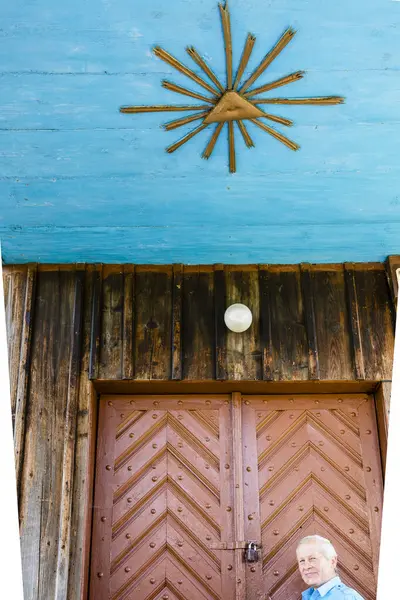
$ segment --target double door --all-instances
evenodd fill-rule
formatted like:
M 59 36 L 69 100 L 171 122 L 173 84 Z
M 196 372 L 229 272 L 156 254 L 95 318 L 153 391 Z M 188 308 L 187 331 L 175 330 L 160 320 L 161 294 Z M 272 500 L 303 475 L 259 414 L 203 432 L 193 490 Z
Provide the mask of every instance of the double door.
M 366 395 L 243 396 L 236 393 L 229 395 L 104 396 L 100 399 L 91 559 L 90 600 L 298 600 L 304 587 L 297 569 L 295 551 L 298 539 L 316 533 L 330 539 L 338 552 L 340 577 L 368 600 L 375 598 L 382 501 L 382 475 L 373 399 Z M 259 561 L 250 563 L 244 560 L 245 547 L 252 541 L 259 547 Z

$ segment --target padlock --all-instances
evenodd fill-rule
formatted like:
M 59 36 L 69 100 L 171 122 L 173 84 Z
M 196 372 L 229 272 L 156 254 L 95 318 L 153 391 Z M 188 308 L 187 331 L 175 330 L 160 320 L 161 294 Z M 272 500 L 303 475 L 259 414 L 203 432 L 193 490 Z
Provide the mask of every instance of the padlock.
M 253 563 L 258 561 L 259 559 L 259 555 L 256 543 L 254 542 L 249 542 L 245 551 L 245 561 L 249 563 Z

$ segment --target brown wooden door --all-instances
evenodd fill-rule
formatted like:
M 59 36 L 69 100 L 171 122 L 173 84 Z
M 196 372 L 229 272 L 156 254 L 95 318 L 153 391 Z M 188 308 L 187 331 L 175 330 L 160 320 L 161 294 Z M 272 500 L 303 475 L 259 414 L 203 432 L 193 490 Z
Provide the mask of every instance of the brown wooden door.
M 136 397 L 103 397 L 100 405 L 93 536 L 90 599 L 95 600 L 145 600 L 149 599 L 192 600 L 196 599 L 213 600 L 233 598 L 235 593 L 235 550 L 221 550 L 234 542 L 234 502 L 231 476 L 233 447 L 229 396 L 173 397 Z
M 299 538 L 315 532 L 332 540 L 339 554 L 339 567 L 342 578 L 370 600 L 374 600 L 382 504 L 382 481 L 377 433 L 372 399 L 365 395 L 334 396 L 329 395 L 286 397 L 235 395 L 229 396 L 102 396 L 100 407 L 93 530 L 90 600 L 220 600 L 298 600 L 304 587 L 297 571 L 295 548 Z M 254 564 L 243 563 L 244 541 L 262 542 L 262 560 Z
M 256 600 L 258 590 L 271 600 L 298 600 L 305 587 L 297 570 L 295 551 L 298 540 L 306 535 L 318 534 L 331 540 L 338 553 L 339 573 L 345 582 L 356 589 L 367 599 L 374 600 L 376 588 L 383 489 L 380 456 L 374 410 L 373 399 L 365 395 L 340 397 L 325 395 L 287 398 L 268 396 L 243 396 L 244 489 L 246 512 L 245 519 L 245 537 L 262 541 L 262 564 L 253 573 L 247 565 L 247 581 L 252 582 L 247 600 Z

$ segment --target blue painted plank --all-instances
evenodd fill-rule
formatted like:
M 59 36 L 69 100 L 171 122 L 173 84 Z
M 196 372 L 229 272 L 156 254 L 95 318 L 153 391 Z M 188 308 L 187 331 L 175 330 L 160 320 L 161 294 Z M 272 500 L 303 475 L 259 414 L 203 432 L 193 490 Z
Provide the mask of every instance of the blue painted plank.
M 0 215 L 0 226 L 61 226 L 76 227 L 87 224 L 99 227 L 106 224 L 111 227 L 127 225 L 139 228 L 147 227 L 192 226 L 195 222 L 201 228 L 219 225 L 222 229 L 241 225 L 302 224 L 335 224 L 400 222 L 400 166 L 389 175 L 385 172 L 357 173 L 347 172 L 294 175 L 281 173 L 272 178 L 237 176 L 192 178 L 150 177 L 138 179 L 133 177 L 44 179 L 0 180 L 0 196 L 3 200 Z M 379 241 L 379 228 L 376 238 L 371 239 L 371 246 Z
M 196 3 L 179 0 L 166 4 L 161 0 L 151 1 L 141 0 L 99 4 L 96 0 L 68 3 L 65 7 L 50 0 L 41 0 L 37 2 L 18 2 L 10 8 L 3 3 L 0 13 L 6 43 L 0 46 L 0 71 L 101 72 L 166 72 L 161 62 L 150 55 L 149 50 L 153 44 L 162 44 L 179 58 L 185 57 L 184 46 L 192 43 L 206 54 L 217 71 L 223 71 L 223 50 L 217 0 L 205 0 Z M 400 9 L 396 2 L 386 2 L 384 11 L 377 0 L 323 2 L 319 0 L 267 2 L 244 0 L 232 6 L 232 30 L 234 42 L 234 62 L 238 61 L 247 31 L 252 31 L 258 39 L 251 65 L 255 65 L 288 25 L 300 30 L 297 38 L 276 61 L 281 68 L 334 69 L 399 68 L 398 47 L 398 29 L 400 22 Z
M 195 264 L 226 263 L 235 264 L 258 263 L 288 263 L 309 262 L 322 263 L 352 261 L 383 261 L 389 254 L 400 254 L 400 223 L 376 226 L 372 224 L 348 225 L 267 226 L 235 227 L 225 230 L 218 226 L 205 229 L 197 226 L 187 227 L 146 228 L 139 231 L 134 228 L 90 227 L 75 228 L 39 229 L 22 228 L 16 231 L 0 230 L 3 258 L 7 264 L 26 262 L 106 262 L 113 263 L 126 262 L 140 264 L 176 263 Z M 370 241 L 379 234 L 380 243 L 373 248 Z
M 227 151 L 225 134 L 220 136 L 215 151 L 209 161 L 204 161 L 200 156 L 213 130 L 212 126 L 198 135 L 172 154 L 167 154 L 164 149 L 194 127 L 188 126 L 183 132 L 155 130 L 142 131 L 116 130 L 62 131 L 58 132 L 46 131 L 31 132 L 21 131 L 0 132 L 0 147 L 1 173 L 2 177 L 44 177 L 109 176 L 134 175 L 138 177 L 151 176 L 155 178 L 153 193 L 160 195 L 163 190 L 162 176 L 175 174 L 179 177 L 196 175 L 201 182 L 209 177 L 226 178 Z M 240 177 L 264 176 L 264 184 L 269 184 L 274 173 L 283 173 L 301 178 L 301 173 L 334 172 L 351 171 L 355 173 L 386 172 L 389 180 L 391 170 L 398 168 L 400 154 L 400 123 L 390 124 L 360 124 L 356 126 L 326 127 L 298 126 L 290 129 L 276 128 L 301 145 L 301 150 L 294 152 L 253 124 L 249 128 L 256 147 L 248 150 L 236 129 L 238 174 L 228 180 L 233 184 Z M 199 195 L 198 189 L 193 185 L 193 200 Z
M 0 129 L 73 129 L 114 128 L 139 130 L 148 129 L 159 129 L 162 124 L 183 115 L 168 113 L 133 115 L 119 114 L 120 105 L 187 104 L 197 104 L 196 100 L 176 94 L 161 87 L 162 78 L 159 74 L 141 75 L 31 75 L 0 75 Z M 331 73 L 315 72 L 307 74 L 304 79 L 283 88 L 265 93 L 264 97 L 284 96 L 288 97 L 339 94 L 346 98 L 346 103 L 339 106 L 261 106 L 264 111 L 290 118 L 298 125 L 334 125 L 338 127 L 360 123 L 400 122 L 400 79 L 398 71 L 381 71 L 367 70 L 357 73 L 344 71 Z M 174 77 L 172 79 L 195 91 L 203 91 L 195 84 L 187 83 L 182 78 Z M 275 80 L 287 72 L 271 71 L 264 80 Z

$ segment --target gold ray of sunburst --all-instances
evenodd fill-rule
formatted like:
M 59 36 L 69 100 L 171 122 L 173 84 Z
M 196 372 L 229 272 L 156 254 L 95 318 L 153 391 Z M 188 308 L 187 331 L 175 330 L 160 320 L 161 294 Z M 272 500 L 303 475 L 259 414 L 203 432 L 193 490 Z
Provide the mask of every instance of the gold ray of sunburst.
M 237 71 L 234 77 L 232 62 L 232 40 L 229 8 L 227 0 L 224 5 L 219 4 L 225 50 L 226 72 L 226 83 L 225 87 L 193 46 L 186 48 L 187 53 L 210 81 L 212 85 L 159 46 L 154 48 L 154 54 L 203 88 L 210 96 L 177 85 L 165 80 L 161 83 L 163 87 L 173 92 L 200 100 L 206 104 L 199 105 L 181 105 L 135 106 L 121 107 L 120 112 L 125 113 L 166 112 L 183 112 L 196 111 L 186 116 L 164 124 L 165 130 L 173 130 L 192 122 L 202 120 L 201 124 L 166 149 L 167 153 L 172 153 L 209 126 L 215 123 L 215 128 L 202 155 L 206 159 L 210 158 L 220 134 L 226 124 L 228 132 L 228 145 L 229 169 L 232 174 L 236 170 L 234 123 L 235 121 L 248 149 L 255 146 L 244 122 L 246 120 L 269 134 L 287 147 L 296 151 L 300 146 L 259 119 L 264 119 L 287 126 L 294 125 L 292 120 L 262 111 L 260 105 L 268 104 L 297 105 L 334 105 L 343 103 L 345 98 L 338 96 L 298 98 L 259 97 L 259 94 L 290 84 L 304 77 L 305 71 L 295 72 L 255 88 L 249 89 L 259 78 L 275 59 L 290 42 L 296 33 L 291 27 L 286 30 L 275 45 L 264 57 L 258 66 L 242 84 L 241 81 L 251 55 L 256 39 L 252 34 L 248 34 Z

